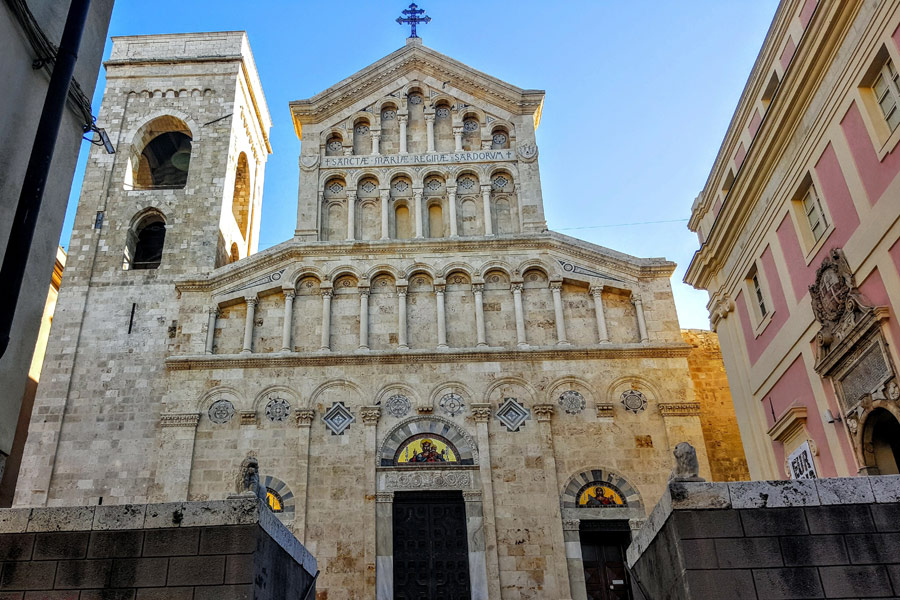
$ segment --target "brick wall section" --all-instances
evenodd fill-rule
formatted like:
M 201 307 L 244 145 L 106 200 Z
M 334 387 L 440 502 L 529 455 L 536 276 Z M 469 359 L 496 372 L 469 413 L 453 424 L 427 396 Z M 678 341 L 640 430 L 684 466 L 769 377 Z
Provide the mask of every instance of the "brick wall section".
M 694 387 L 695 400 L 701 405 L 700 418 L 713 481 L 741 481 L 750 479 L 749 472 L 719 345 L 718 335 L 711 331 L 695 329 L 682 329 L 683 340 L 692 347 L 688 360 L 689 369 Z
M 725 484 L 693 483 L 673 483 L 629 549 L 628 562 L 647 596 L 637 590 L 634 597 L 658 600 L 680 600 L 710 598 L 741 600 L 804 598 L 900 598 L 900 558 L 894 550 L 900 537 L 900 476 L 773 482 L 744 482 Z
M 49 509 L 19 509 L 0 512 L 0 600 L 217 600 L 301 598 L 313 582 L 313 576 L 289 550 L 296 550 L 297 543 L 283 547 L 285 529 L 277 530 L 277 521 L 252 499 L 237 501 Z M 140 522 L 138 527 L 127 526 Z

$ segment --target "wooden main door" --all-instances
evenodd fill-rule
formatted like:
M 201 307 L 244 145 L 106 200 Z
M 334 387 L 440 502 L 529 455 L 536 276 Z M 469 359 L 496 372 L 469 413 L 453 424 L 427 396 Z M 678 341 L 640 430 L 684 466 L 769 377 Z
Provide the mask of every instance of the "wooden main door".
M 580 535 L 587 596 L 588 600 L 632 600 L 625 562 L 625 551 L 630 541 L 630 533 L 626 531 L 591 531 L 581 530 Z
M 471 600 L 465 506 L 461 491 L 448 492 L 398 492 L 394 494 L 393 509 L 393 544 L 394 600 Z

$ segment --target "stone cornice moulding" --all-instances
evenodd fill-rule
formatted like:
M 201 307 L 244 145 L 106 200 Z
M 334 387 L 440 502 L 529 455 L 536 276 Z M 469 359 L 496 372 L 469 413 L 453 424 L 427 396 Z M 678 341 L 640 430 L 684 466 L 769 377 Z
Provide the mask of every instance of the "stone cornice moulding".
M 215 355 L 194 355 L 172 356 L 165 360 L 166 368 L 171 371 L 212 369 L 255 368 L 274 368 L 304 366 L 428 363 L 543 360 L 639 359 L 644 358 L 686 358 L 692 350 L 690 345 L 676 342 L 652 345 L 631 344 L 605 345 L 601 347 L 558 347 L 539 349 L 458 350 L 428 351 L 413 350 L 365 354 L 349 353 L 344 354 L 311 352 L 307 353 L 282 353 Z
M 318 123 L 359 102 L 361 97 L 381 93 L 383 87 L 400 79 L 410 72 L 418 70 L 425 76 L 432 75 L 440 81 L 451 79 L 454 88 L 486 102 L 492 103 L 513 114 L 531 114 L 540 113 L 545 93 L 540 90 L 524 90 L 477 70 L 427 47 L 417 44 L 408 44 L 308 99 L 294 101 L 289 104 L 298 137 L 302 138 L 302 125 Z
M 681 402 L 677 403 L 660 403 L 658 407 L 660 414 L 664 417 L 680 417 L 699 416 L 701 413 L 701 406 L 699 402 Z
M 804 428 L 807 420 L 808 408 L 804 405 L 794 404 L 783 414 L 767 432 L 768 436 L 775 441 L 783 443 L 792 439 Z
M 540 233 L 519 235 L 501 239 L 483 237 L 468 239 L 381 240 L 346 242 L 307 242 L 294 238 L 212 272 L 205 278 L 183 279 L 175 282 L 176 292 L 208 291 L 218 295 L 220 288 L 232 289 L 234 285 L 247 278 L 260 277 L 259 273 L 304 260 L 326 260 L 339 257 L 394 254 L 398 256 L 409 253 L 412 246 L 417 254 L 441 253 L 448 255 L 468 253 L 527 250 L 543 250 L 561 253 L 570 258 L 580 258 L 599 268 L 604 268 L 637 280 L 641 279 L 670 277 L 676 267 L 675 263 L 660 258 L 642 259 L 550 231 Z
M 707 289 L 718 265 L 712 257 L 730 255 L 755 208 L 761 200 L 748 202 L 746 198 L 759 198 L 765 185 L 770 181 L 768 175 L 776 167 L 817 90 L 833 53 L 845 35 L 838 35 L 835 31 L 846 31 L 857 11 L 859 2 L 848 1 L 823 4 L 833 12 L 812 20 L 806 32 L 798 42 L 793 59 L 778 88 L 779 92 L 789 90 L 790 96 L 778 93 L 773 101 L 746 153 L 743 163 L 735 174 L 735 181 L 701 247 L 694 255 L 683 280 L 698 289 Z M 703 193 L 703 201 L 696 206 L 695 212 L 706 213 L 718 192 L 707 194 L 707 190 L 717 190 L 737 147 L 742 127 L 735 127 L 736 122 L 745 123 L 749 118 L 749 113 L 740 121 L 733 120 Z M 739 175 L 748 172 L 754 176 L 750 179 Z M 728 201 L 733 197 L 741 197 L 744 201 Z M 837 91 L 833 90 L 828 94 L 833 98 Z M 812 38 L 818 45 L 809 43 Z M 799 85 L 792 85 L 799 78 Z

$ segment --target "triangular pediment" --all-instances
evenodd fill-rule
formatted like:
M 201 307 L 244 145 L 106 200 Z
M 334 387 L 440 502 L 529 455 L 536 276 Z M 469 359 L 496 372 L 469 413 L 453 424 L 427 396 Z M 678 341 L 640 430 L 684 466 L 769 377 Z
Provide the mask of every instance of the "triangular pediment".
M 323 122 L 370 98 L 389 94 L 399 81 L 418 79 L 431 79 L 440 83 L 448 91 L 496 107 L 513 115 L 533 115 L 537 125 L 544 96 L 543 90 L 525 90 L 486 74 L 422 45 L 420 40 L 416 40 L 310 98 L 291 102 L 290 106 L 298 135 L 304 124 Z

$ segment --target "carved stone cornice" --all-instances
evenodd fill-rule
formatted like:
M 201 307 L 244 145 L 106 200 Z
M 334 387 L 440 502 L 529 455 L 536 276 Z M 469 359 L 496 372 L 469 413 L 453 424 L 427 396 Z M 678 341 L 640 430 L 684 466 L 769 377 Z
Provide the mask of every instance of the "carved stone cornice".
M 471 469 L 432 469 L 424 467 L 413 467 L 407 470 L 399 470 L 386 473 L 384 479 L 384 486 L 390 490 L 419 489 L 471 489 L 473 485 L 473 479 Z
M 379 406 L 365 406 L 360 409 L 360 415 L 362 420 L 365 425 L 376 425 L 380 419 L 381 409 Z
M 808 408 L 804 405 L 795 404 L 788 408 L 768 431 L 767 434 L 772 440 L 784 443 L 797 435 L 805 426 L 807 420 Z
M 376 503 L 392 503 L 394 498 L 394 492 L 376 492 L 375 497 Z
M 535 404 L 532 408 L 532 412 L 538 421 L 545 422 L 550 421 L 556 409 L 555 404 L 544 403 L 542 404 Z
M 492 415 L 493 409 L 492 405 L 488 403 L 473 403 L 471 406 L 471 412 L 475 421 L 478 422 L 486 423 L 490 421 Z
M 314 409 L 303 408 L 301 409 L 296 409 L 295 414 L 296 423 L 300 427 L 310 427 L 314 419 L 315 413 Z
M 701 406 L 699 402 L 680 402 L 678 403 L 660 403 L 658 406 L 660 414 L 665 417 L 700 416 Z
M 661 358 L 683 358 L 688 356 L 691 349 L 689 345 L 678 343 L 663 343 L 640 346 L 636 344 L 611 344 L 600 347 L 555 347 L 551 349 L 534 348 L 520 349 L 452 349 L 439 352 L 435 350 L 375 351 L 365 354 L 332 352 L 324 354 L 313 351 L 301 353 L 262 353 L 171 356 L 166 359 L 166 368 L 171 371 L 184 370 L 248 368 L 275 368 L 309 366 L 376 364 L 389 364 L 465 362 L 520 361 L 524 359 L 538 361 L 561 360 L 587 360 Z
M 483 502 L 483 494 L 482 490 L 463 490 L 463 497 L 465 502 Z
M 198 425 L 200 417 L 199 413 L 163 413 L 160 418 L 160 427 L 191 427 L 195 428 Z

